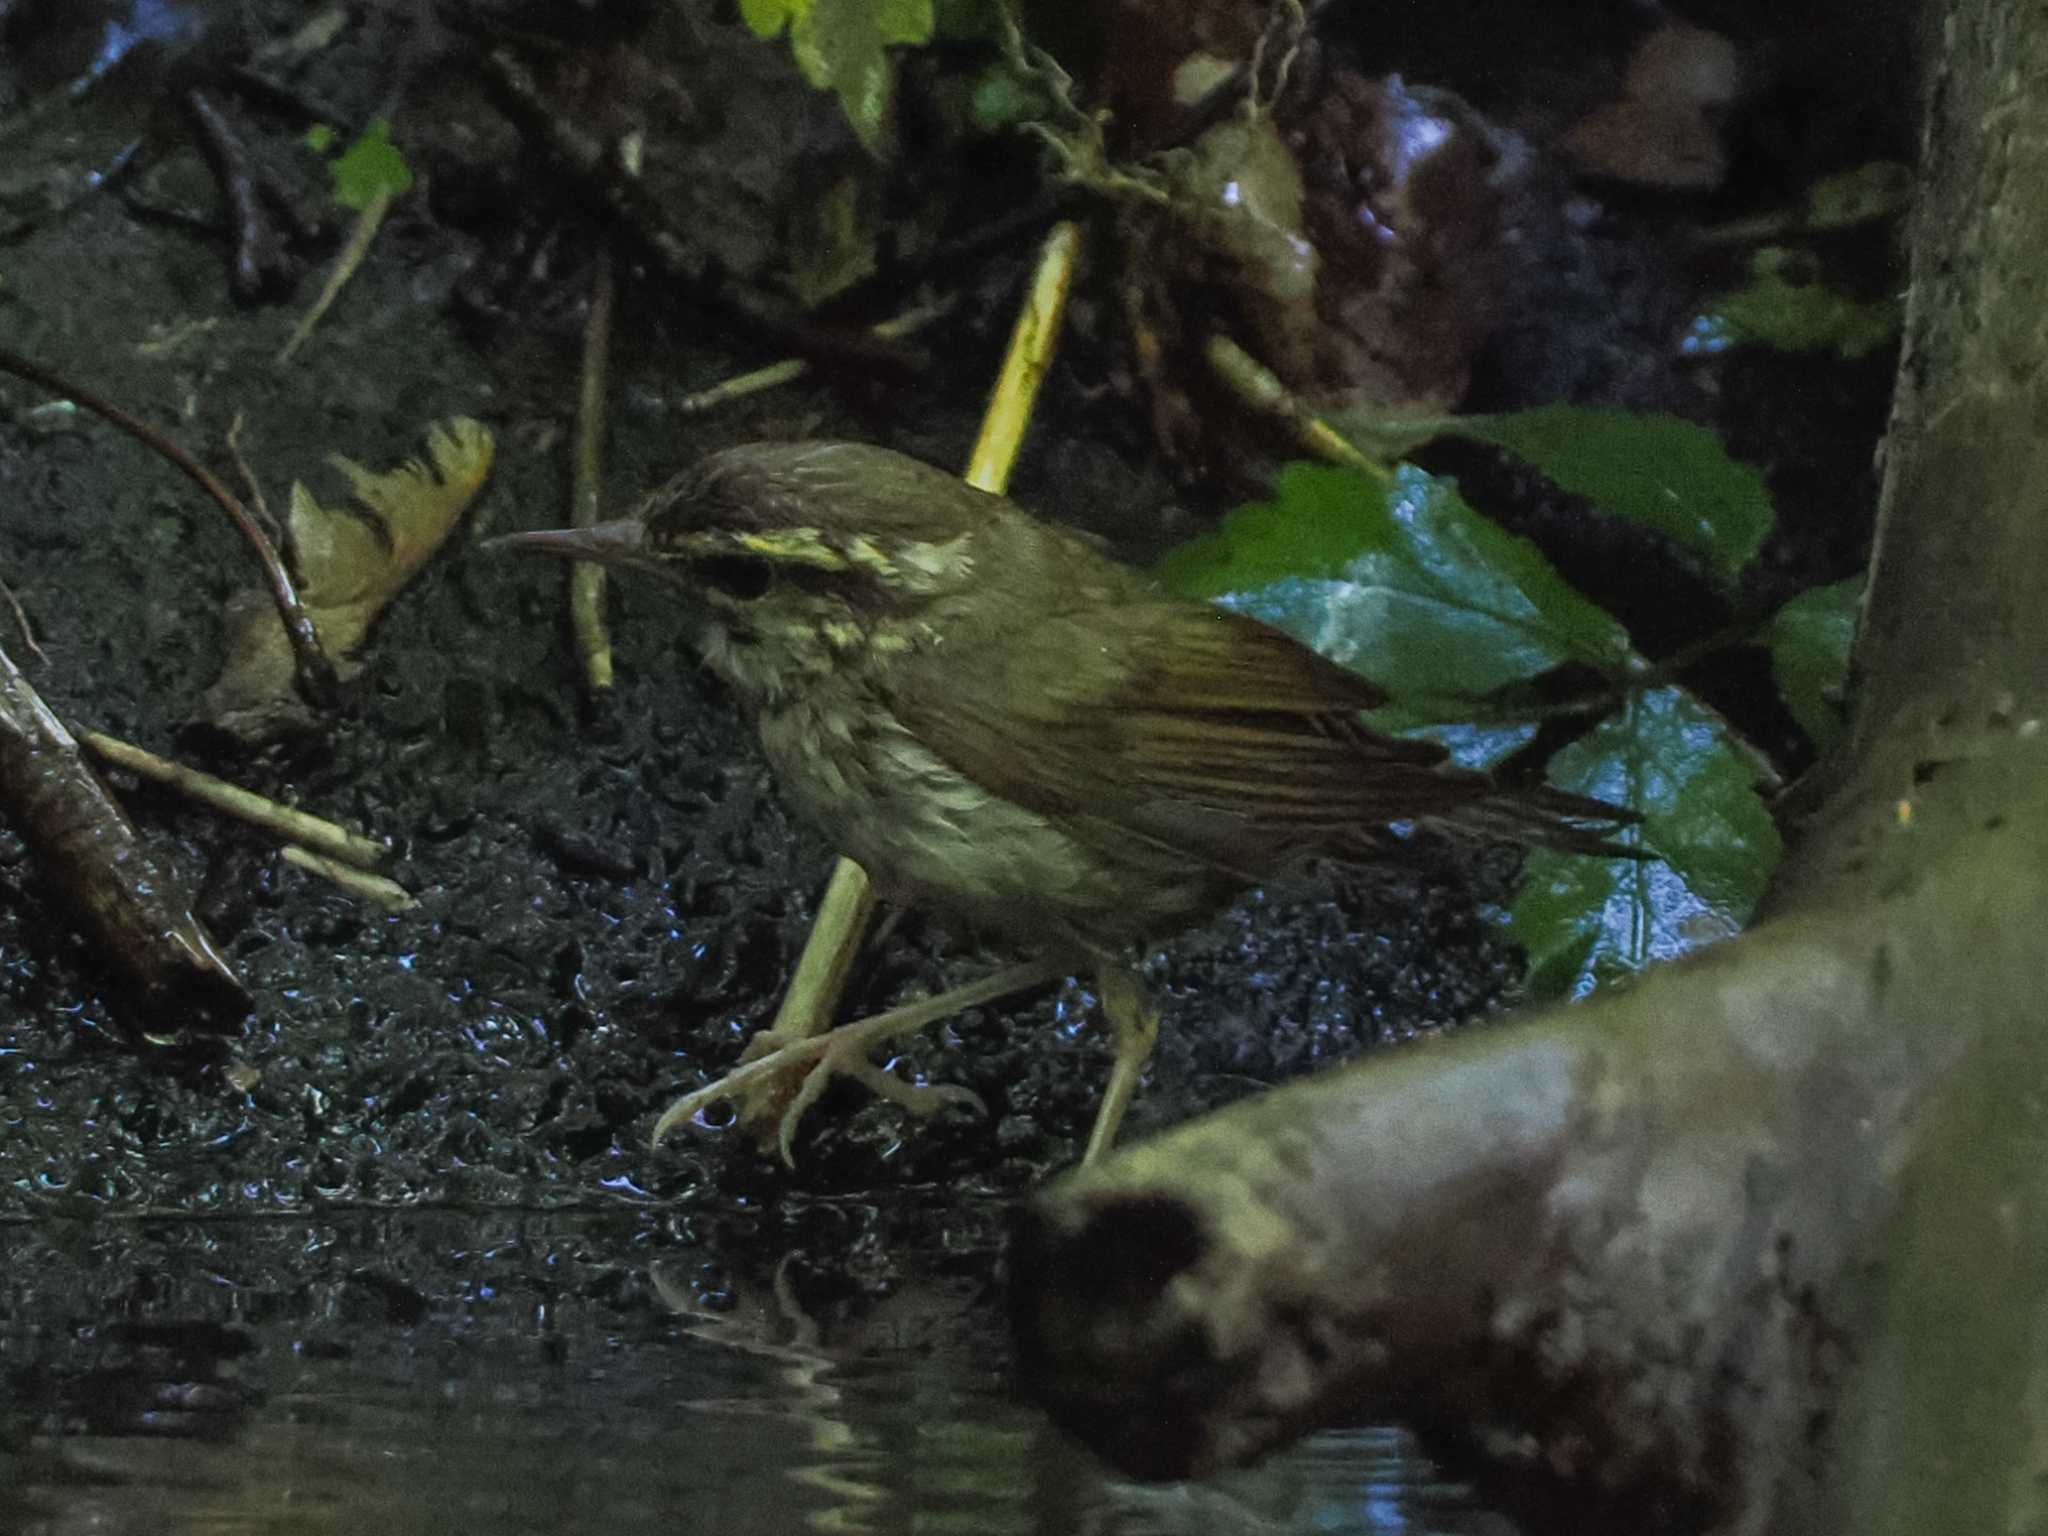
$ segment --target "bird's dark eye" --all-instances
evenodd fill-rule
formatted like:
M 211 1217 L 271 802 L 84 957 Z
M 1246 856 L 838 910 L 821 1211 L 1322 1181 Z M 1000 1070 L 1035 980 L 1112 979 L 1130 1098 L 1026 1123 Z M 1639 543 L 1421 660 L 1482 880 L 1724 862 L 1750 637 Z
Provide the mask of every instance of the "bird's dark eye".
M 750 602 L 765 596 L 774 580 L 774 567 L 767 559 L 729 554 L 709 557 L 693 562 L 692 569 L 696 577 L 710 588 L 736 600 Z

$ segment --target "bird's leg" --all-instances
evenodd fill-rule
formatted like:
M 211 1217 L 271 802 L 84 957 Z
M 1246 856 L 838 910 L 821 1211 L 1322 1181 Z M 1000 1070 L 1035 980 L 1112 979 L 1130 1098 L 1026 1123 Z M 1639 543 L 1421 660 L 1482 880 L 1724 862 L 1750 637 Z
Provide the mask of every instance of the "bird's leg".
M 792 1043 L 825 1032 L 841 998 L 877 903 L 871 884 L 859 865 L 842 857 L 835 866 L 819 905 L 811 930 L 772 1024 L 751 1038 L 741 1062 L 750 1061 Z
M 777 1139 L 784 1163 L 793 1167 L 793 1140 L 798 1123 L 835 1075 L 849 1076 L 913 1113 L 926 1116 L 947 1103 L 968 1102 L 982 1108 L 980 1098 L 966 1089 L 948 1086 L 916 1087 L 879 1070 L 867 1058 L 877 1044 L 915 1031 L 948 1016 L 1061 976 L 1067 968 L 1061 960 L 1039 959 L 1013 965 L 977 982 L 816 1035 L 791 1041 L 742 1064 L 726 1076 L 677 1100 L 660 1117 L 651 1136 L 656 1145 L 679 1123 L 720 1099 L 743 1102 L 746 1095 L 760 1093 L 772 1080 L 799 1084 L 779 1120 Z
M 1105 961 L 1096 975 L 1104 1015 L 1114 1030 L 1116 1057 L 1082 1161 L 1085 1165 L 1097 1161 L 1110 1147 L 1156 1041 L 1160 1015 L 1147 996 L 1140 976 L 1125 963 Z

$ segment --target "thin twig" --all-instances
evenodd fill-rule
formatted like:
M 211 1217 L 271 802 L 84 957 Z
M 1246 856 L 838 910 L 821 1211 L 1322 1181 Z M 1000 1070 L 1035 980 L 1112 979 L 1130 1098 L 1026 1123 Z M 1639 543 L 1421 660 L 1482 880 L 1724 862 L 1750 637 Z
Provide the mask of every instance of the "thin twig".
M 12 589 L 4 580 L 0 580 L 0 594 L 10 609 L 26 648 L 41 663 L 48 665 L 48 658 L 39 645 L 31 624 L 18 598 Z
M 342 141 L 351 141 L 360 135 L 361 127 L 359 120 L 329 101 L 306 90 L 301 86 L 252 65 L 236 65 L 227 69 L 228 76 L 247 93 L 261 98 L 265 103 L 290 115 L 306 126 L 325 123 Z
M 790 358 L 730 378 L 681 398 L 671 407 L 677 415 L 702 415 L 751 395 L 782 387 L 809 375 L 812 365 L 802 358 Z M 914 308 L 872 327 L 872 334 L 887 339 L 897 339 L 913 334 L 955 309 L 958 296 L 951 296 Z
M 186 92 L 185 105 L 195 125 L 201 147 L 218 180 L 229 209 L 233 251 L 230 267 L 230 286 L 236 300 L 245 306 L 288 287 L 294 274 L 283 236 L 265 205 L 259 182 L 262 175 L 248 146 L 228 116 L 199 89 Z
M 1059 163 L 1061 179 L 1113 202 L 1170 207 L 1174 196 L 1164 180 L 1154 169 L 1121 165 L 1111 160 L 1106 129 L 1107 113 L 1086 111 L 1078 102 L 1074 80 L 1051 55 L 1029 43 L 1011 5 L 998 5 L 999 43 L 1008 68 L 1046 93 L 1048 108 L 1044 115 L 1020 125 L 1050 149 Z
M 265 43 L 254 52 L 254 58 L 264 65 L 292 69 L 333 44 L 351 23 L 350 7 L 343 2 L 322 7 L 300 25 L 296 31 Z
M 929 275 L 940 274 L 948 287 L 961 287 L 961 274 L 987 256 L 1039 235 L 1058 218 L 1077 216 L 1088 197 L 1085 189 L 1061 182 L 1041 189 L 1031 199 L 964 233 L 890 262 L 838 292 L 820 308 L 824 316 L 867 313 L 912 290 Z
M 259 481 L 240 450 L 240 436 L 244 423 L 244 414 L 237 410 L 225 436 L 225 447 L 248 492 L 250 509 L 280 551 L 286 550 L 285 532 L 272 513 Z
M 274 360 L 276 366 L 286 365 L 309 338 L 320 320 L 364 262 L 392 201 L 392 190 L 380 185 L 372 193 L 358 215 L 344 249 L 337 258 L 319 295 L 300 320 Z
M 1287 425 L 1299 445 L 1312 456 L 1361 471 L 1384 484 L 1391 474 L 1386 464 L 1364 453 L 1301 402 L 1273 372 L 1226 336 L 1210 335 L 1203 350 L 1213 373 L 1242 403 Z
M 583 341 L 572 476 L 572 523 L 578 527 L 592 527 L 600 520 L 606 423 L 606 383 L 615 298 L 615 263 L 608 241 L 599 252 Z M 587 687 L 593 696 L 603 696 L 613 685 L 613 651 L 604 613 L 607 580 L 604 568 L 593 561 L 574 562 L 570 575 L 571 621 Z
M 202 771 L 163 758 L 129 742 L 102 733 L 88 731 L 81 736 L 82 743 L 104 761 L 149 780 L 174 789 L 221 812 L 272 833 L 280 840 L 306 844 L 327 855 L 368 870 L 389 861 L 392 850 L 388 843 L 354 833 L 337 824 L 283 804 Z
M 375 902 L 391 911 L 400 912 L 417 907 L 417 900 L 400 885 L 386 877 L 371 873 L 296 845 L 286 845 L 282 851 L 283 858 L 294 866 L 327 879 L 352 895 Z
M 1274 105 L 1284 92 L 1306 34 L 1307 17 L 1300 0 L 1276 0 L 1250 58 L 1246 100 L 1247 111 L 1255 118 L 1269 116 Z M 1266 62 L 1269 52 L 1277 52 L 1277 59 L 1267 79 Z
M 94 412 L 165 458 L 216 501 L 230 518 L 259 561 L 293 652 L 299 689 L 316 708 L 329 708 L 338 697 L 339 685 L 333 665 L 321 647 L 317 629 L 277 551 L 246 507 L 214 476 L 169 437 L 116 405 L 9 349 L 0 346 L 0 369 L 30 380 Z
M 1179 116 L 1166 142 L 1157 146 L 1139 146 L 1146 153 L 1190 143 L 1237 111 L 1240 105 L 1258 89 L 1253 70 L 1261 60 L 1256 52 L 1254 58 L 1236 65 Z M 1301 20 L 1284 59 L 1290 70 L 1301 41 L 1312 33 L 1329 0 L 1309 0 L 1301 9 Z M 1279 94 L 1277 86 L 1284 86 L 1284 76 L 1267 95 L 1268 102 Z

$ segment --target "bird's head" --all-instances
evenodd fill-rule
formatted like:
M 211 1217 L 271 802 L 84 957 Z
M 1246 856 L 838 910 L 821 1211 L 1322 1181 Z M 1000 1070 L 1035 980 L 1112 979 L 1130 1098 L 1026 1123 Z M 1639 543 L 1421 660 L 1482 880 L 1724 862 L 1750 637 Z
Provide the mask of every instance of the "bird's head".
M 763 442 L 715 452 L 650 495 L 630 517 L 592 526 L 513 535 L 495 542 L 652 575 L 680 590 L 695 607 L 702 650 L 712 667 L 757 703 L 771 703 L 819 676 L 859 667 L 920 643 L 934 606 L 966 590 L 973 579 L 973 544 L 1000 502 L 936 468 L 892 451 L 857 443 Z

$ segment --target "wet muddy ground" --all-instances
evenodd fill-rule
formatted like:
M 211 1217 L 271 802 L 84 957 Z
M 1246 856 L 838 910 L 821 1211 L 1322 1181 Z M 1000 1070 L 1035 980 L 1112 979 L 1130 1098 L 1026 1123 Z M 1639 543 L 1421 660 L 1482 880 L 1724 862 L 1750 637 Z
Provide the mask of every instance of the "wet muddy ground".
M 125 1014 L 12 843 L 4 924 L 8 1155 L 30 1175 L 0 1191 L 8 1212 L 309 1210 L 359 1202 L 583 1207 L 878 1189 L 942 1179 L 1000 1196 L 1070 1159 L 1108 1056 L 1078 988 L 958 1022 L 906 1048 L 905 1072 L 973 1087 L 991 1106 L 985 1122 L 959 1111 L 910 1134 L 898 1110 L 838 1095 L 810 1120 L 794 1176 L 715 1136 L 647 1151 L 649 1116 L 767 1018 L 802 940 L 830 850 L 784 815 L 731 702 L 681 646 L 685 619 L 659 591 L 616 585 L 617 706 L 594 720 L 581 708 L 555 568 L 477 550 L 486 534 L 566 521 L 566 448 L 574 396 L 574 325 L 482 326 L 456 289 L 491 253 L 437 217 L 431 196 L 399 208 L 363 273 L 293 367 L 271 365 L 294 309 L 236 309 L 225 293 L 222 243 L 90 195 L 7 250 L 1 318 L 9 340 L 159 420 L 216 463 L 229 421 L 274 503 L 295 477 L 335 495 L 329 453 L 381 467 L 415 452 L 425 423 L 462 414 L 484 421 L 499 439 L 492 483 L 453 540 L 377 627 L 343 709 L 321 729 L 252 756 L 192 721 L 223 662 L 222 602 L 254 575 L 228 524 L 160 462 L 107 426 L 10 380 L 0 458 L 8 578 L 48 656 L 31 677 L 65 719 L 186 758 L 399 844 L 398 876 L 420 906 L 389 916 L 284 865 L 254 837 L 157 790 L 130 788 L 127 803 L 180 870 L 258 1004 L 244 1031 L 157 1049 L 136 1038 L 177 1024 Z M 1502 889 L 1496 872 L 1431 885 L 1340 876 L 1301 892 L 1251 898 L 1152 967 L 1173 1022 L 1138 1110 L 1138 1131 L 1372 1044 L 1485 1013 L 1515 970 L 1474 907 Z M 849 408 L 832 391 L 803 387 L 681 422 L 662 403 L 747 363 L 647 282 L 626 283 L 608 484 L 617 505 L 713 446 L 764 435 L 866 436 L 944 463 L 962 463 L 1006 321 L 1000 312 L 963 329 L 948 364 Z M 1016 481 L 1019 497 L 1142 550 L 1207 511 L 1124 445 L 1081 436 L 1089 379 L 1057 372 Z M 983 952 L 912 914 L 860 966 L 848 1009 L 868 1011 L 979 971 Z M 1023 251 L 988 277 L 994 295 L 1015 294 Z M 150 186 L 201 168 L 172 146 Z

